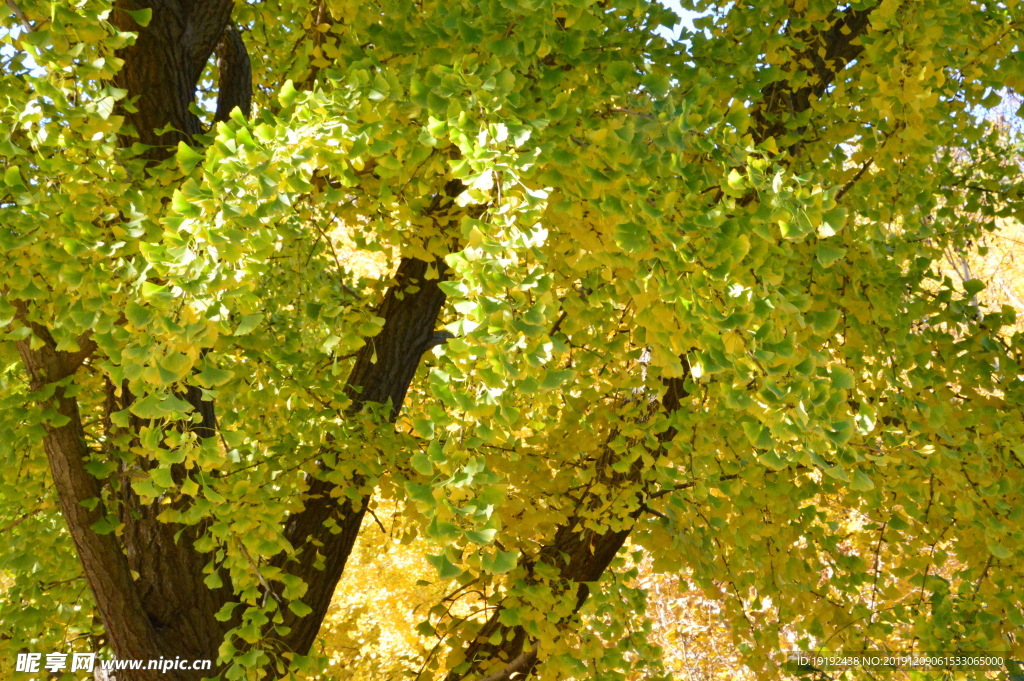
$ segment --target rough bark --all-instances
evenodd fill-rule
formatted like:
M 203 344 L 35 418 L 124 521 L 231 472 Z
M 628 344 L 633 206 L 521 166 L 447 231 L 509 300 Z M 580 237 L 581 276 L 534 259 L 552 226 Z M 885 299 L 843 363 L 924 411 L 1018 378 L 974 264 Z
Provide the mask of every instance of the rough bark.
M 179 141 L 189 142 L 203 130 L 199 118 L 188 109 L 195 99 L 197 85 L 203 70 L 216 49 L 223 93 L 218 99 L 218 115 L 223 108 L 225 118 L 236 105 L 247 113 L 251 96 L 251 76 L 248 56 L 238 30 L 229 22 L 233 3 L 229 0 L 160 0 L 150 3 L 133 0 L 122 0 L 116 4 L 110 20 L 121 30 L 139 32 L 136 42 L 118 55 L 126 62 L 114 80 L 116 85 L 127 90 L 135 109 L 122 108 L 129 129 L 122 132 L 121 141 L 126 147 L 136 142 L 152 146 L 145 156 L 153 160 L 161 160 L 172 154 Z M 152 17 L 147 27 L 140 27 L 128 13 L 151 5 Z
M 112 649 L 122 659 L 190 658 L 214 660 L 228 624 L 217 622 L 213 615 L 231 595 L 230 586 L 211 592 L 202 582 L 205 559 L 191 548 L 196 529 L 175 527 L 155 520 L 162 508 L 142 503 L 125 482 L 117 492 L 122 534 L 99 534 L 91 528 L 111 511 L 100 501 L 103 484 L 84 468 L 90 455 L 76 399 L 67 395 L 77 370 L 97 348 L 86 336 L 79 340 L 79 353 L 60 352 L 45 326 L 29 323 L 42 345 L 34 348 L 30 339 L 19 343 L 19 350 L 34 390 L 42 391 L 44 406 L 53 408 L 59 419 L 47 427 L 44 442 L 61 507 Z M 116 78 L 116 85 L 127 89 L 135 110 L 123 109 L 128 125 L 120 140 L 125 146 L 140 142 L 151 147 L 144 156 L 153 162 L 167 158 L 179 141 L 189 142 L 202 130 L 198 118 L 189 111 L 203 69 L 217 44 L 225 86 L 224 107 L 238 106 L 247 114 L 251 88 L 248 59 L 237 30 L 227 30 L 232 1 L 164 0 L 153 3 L 149 27 L 140 28 L 126 11 L 143 8 L 130 0 L 117 3 L 111 19 L 120 29 L 140 32 L 136 43 L 118 55 L 126 62 Z M 202 672 L 125 670 L 118 672 L 119 681 L 193 681 L 204 677 Z M 203 417 L 196 430 L 203 437 L 213 436 L 216 425 L 211 403 L 201 401 L 199 390 L 187 387 L 185 395 Z M 107 399 L 109 411 L 126 407 L 132 396 L 123 390 L 119 404 L 111 389 Z M 28 303 L 15 302 L 24 322 L 31 318 Z
M 406 258 L 399 265 L 395 283 L 387 292 L 376 314 L 385 320 L 381 332 L 364 346 L 358 355 L 346 385 L 346 391 L 351 399 L 350 413 L 356 413 L 369 403 L 390 404 L 389 420 L 393 421 L 397 416 L 424 352 L 432 346 L 435 325 L 445 301 L 445 294 L 439 287 L 445 272 L 443 261 L 435 263 L 440 278 L 429 280 L 426 276 L 429 264 L 422 260 Z M 313 643 L 357 536 L 369 499 L 365 494 L 360 502 L 346 501 L 341 503 L 331 495 L 337 486 L 315 478 L 310 484 L 305 509 L 288 520 L 285 536 L 292 545 L 301 549 L 297 559 L 286 560 L 285 556 L 278 556 L 273 563 L 304 579 L 310 585 L 303 601 L 313 609 L 313 613 L 304 618 L 295 617 L 290 611 L 286 613 L 285 624 L 293 629 L 285 641 L 290 649 L 305 655 Z M 314 567 L 318 546 L 326 561 L 322 571 Z M 342 531 L 333 535 L 324 523 L 332 519 Z M 351 482 L 356 488 L 364 484 L 360 478 Z
M 823 32 L 816 29 L 809 29 L 793 36 L 805 44 L 805 49 L 792 60 L 792 64 L 812 64 L 811 75 L 800 88 L 792 88 L 787 80 L 779 80 L 771 83 L 761 91 L 762 99 L 750 113 L 754 122 L 753 135 L 755 142 L 759 144 L 770 138 L 782 141 L 790 131 L 798 138 L 803 137 L 804 129 L 789 131 L 787 123 L 810 108 L 814 100 L 822 97 L 839 74 L 861 55 L 864 49 L 860 39 L 868 30 L 873 7 L 862 10 L 835 10 L 828 30 Z M 788 143 L 791 153 L 795 155 L 799 150 L 798 143 Z
M 89 454 L 76 399 L 66 396 L 64 388 L 53 388 L 53 396 L 43 401 L 41 407 L 54 409 L 64 423 L 60 425 L 50 424 L 45 435 L 44 444 L 63 514 L 67 522 L 87 578 L 96 596 L 97 603 L 104 621 L 109 622 L 108 635 L 124 642 L 125 650 L 140 653 L 154 649 L 140 602 L 134 589 L 127 561 L 113 535 L 101 535 L 89 529 L 104 517 L 106 510 L 101 504 L 90 509 L 82 503 L 100 497 L 100 482 L 85 470 L 84 465 Z M 29 375 L 32 389 L 38 391 L 72 374 L 76 368 L 65 353 L 57 351 L 48 333 L 37 328 L 36 332 L 47 341 L 42 348 L 32 350 L 28 341 L 18 342 L 18 348 Z
M 80 352 L 72 353 L 57 350 L 55 341 L 46 329 L 37 323 L 27 322 L 25 304 L 18 303 L 19 313 L 43 344 L 34 350 L 30 340 L 18 341 L 18 349 L 30 378 L 30 387 L 41 394 L 43 408 L 51 408 L 56 414 L 46 429 L 44 444 L 61 508 L 83 567 L 83 571 L 95 598 L 109 640 L 120 657 L 141 659 L 192 655 L 193 651 L 182 647 L 179 641 L 156 628 L 150 616 L 150 608 L 132 575 L 130 562 L 115 534 L 99 534 L 91 528 L 108 514 L 108 510 L 101 501 L 101 483 L 84 468 L 90 454 L 76 399 L 67 396 L 66 384 L 96 347 L 87 337 L 79 339 Z M 158 678 L 186 681 L 189 677 L 177 674 L 142 671 L 123 675 L 122 681 L 147 681 Z
M 605 494 L 582 496 L 574 514 L 557 527 L 552 537 L 535 555 L 524 561 L 527 571 L 527 581 L 534 580 L 533 570 L 538 561 L 554 567 L 559 571 L 559 580 L 555 587 L 560 594 L 575 591 L 576 601 L 574 612 L 578 612 L 590 594 L 589 584 L 598 581 L 622 547 L 643 512 L 648 491 L 643 479 L 645 469 L 639 460 L 625 473 L 614 472 L 611 467 L 617 456 L 607 445 L 595 464 L 598 480 L 609 490 L 628 490 L 625 494 L 635 496 L 636 506 L 629 512 L 622 529 L 600 532 L 585 527 L 585 517 L 606 502 Z M 462 673 L 450 672 L 444 681 L 461 681 L 484 669 L 489 662 L 498 660 L 506 662 L 477 681 L 506 681 L 516 674 L 519 679 L 531 676 L 538 663 L 538 643 L 530 641 L 524 627 L 503 625 L 500 620 L 503 608 L 499 606 L 466 647 L 463 656 L 470 664 L 469 669 Z M 660 402 L 653 402 L 649 419 L 656 411 L 673 412 L 681 408 L 681 402 L 686 396 L 682 378 L 665 380 L 665 392 Z M 670 428 L 658 435 L 659 442 L 666 443 L 675 438 L 676 430 Z M 501 643 L 490 643 L 491 636 L 501 631 Z M 567 627 L 574 626 L 571 621 L 559 623 Z M 612 433 L 609 442 L 617 434 Z
M 199 529 L 168 524 L 156 520 L 163 507 L 142 503 L 125 479 L 117 490 L 119 520 L 125 524 L 120 536 L 98 534 L 90 528 L 108 513 L 102 504 L 88 509 L 81 502 L 100 497 L 101 485 L 84 467 L 89 453 L 76 401 L 58 388 L 47 402 L 67 422 L 49 427 L 45 442 L 65 517 L 97 603 L 110 645 L 119 658 L 147 659 L 164 658 L 216 659 L 218 647 L 231 623 L 220 623 L 213 616 L 232 596 L 230 584 L 211 592 L 203 582 L 206 558 L 192 548 Z M 229 21 L 231 2 L 202 3 L 174 0 L 156 3 L 150 25 L 140 29 L 125 11 L 115 11 L 115 20 L 123 30 L 139 30 L 138 41 L 120 55 L 125 61 L 116 83 L 127 89 L 137 111 L 123 110 L 130 127 L 120 139 L 125 146 L 138 142 L 150 146 L 143 156 L 153 163 L 169 157 L 179 142 L 191 143 L 202 130 L 198 118 L 189 111 L 202 70 L 215 50 L 220 74 L 216 120 L 226 120 L 235 107 L 248 116 L 251 102 L 251 70 L 240 32 Z M 346 387 L 356 412 L 369 402 L 390 403 L 392 421 L 397 415 L 423 353 L 434 344 L 434 327 L 445 298 L 436 281 L 426 279 L 427 262 L 406 258 L 399 266 L 395 284 L 386 294 L 377 313 L 386 320 L 381 332 L 358 356 Z M 286 535 L 299 554 L 287 561 L 287 569 L 310 584 L 305 599 L 315 612 L 303 619 L 284 611 L 292 631 L 284 645 L 301 655 L 309 652 L 356 538 L 368 500 L 338 502 L 332 495 L 334 485 L 313 479 L 305 509 L 288 519 Z M 26 340 L 19 348 L 36 390 L 72 376 L 96 346 L 83 338 L 81 354 L 61 353 L 44 327 L 33 324 L 34 332 L 47 343 L 37 350 Z M 197 387 L 187 385 L 182 394 L 202 417 L 194 428 L 201 437 L 214 437 L 217 428 L 213 402 L 203 400 Z M 119 681 L 179 680 L 192 681 L 202 678 L 203 672 L 122 671 L 117 674 Z M 110 413 L 130 406 L 133 397 L 125 385 L 118 395 L 109 385 L 106 408 Z M 432 208 L 438 209 L 463 188 L 453 182 Z M 343 531 L 333 535 L 323 524 L 332 518 Z M 326 558 L 324 570 L 313 568 L 318 549 Z M 122 2 L 117 10 L 139 10 L 136 4 Z M 137 431 L 145 422 L 132 418 L 131 428 Z M 433 263 L 443 278 L 443 261 Z M 273 563 L 285 564 L 282 554 Z
M 226 121 L 235 107 L 239 108 L 243 116 L 248 118 L 251 112 L 252 88 L 252 77 L 249 59 L 240 31 L 234 23 L 229 23 L 216 47 L 217 64 L 219 73 L 218 82 L 218 99 L 214 122 Z

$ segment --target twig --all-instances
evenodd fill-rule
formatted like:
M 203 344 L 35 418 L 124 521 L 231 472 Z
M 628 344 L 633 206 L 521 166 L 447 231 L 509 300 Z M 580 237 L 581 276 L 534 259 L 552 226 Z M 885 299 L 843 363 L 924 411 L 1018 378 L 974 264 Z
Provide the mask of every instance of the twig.
M 871 604 L 870 608 L 871 612 L 868 619 L 869 625 L 873 621 L 876 599 L 878 592 L 878 584 L 880 573 L 880 550 L 884 537 L 884 533 L 891 518 L 883 523 L 880 529 L 874 553 L 874 568 L 873 566 L 874 578 L 872 588 Z
M 642 504 L 640 508 L 643 511 L 649 513 L 665 520 L 671 522 L 669 518 L 664 514 L 656 510 L 645 504 Z
M 388 533 L 382 523 L 379 519 L 375 513 L 372 508 L 367 507 L 367 510 L 383 534 L 387 537 Z
M 654 120 L 658 120 L 655 115 L 648 113 L 625 108 L 612 108 L 607 111 L 610 113 L 622 113 Z
M 548 335 L 548 336 L 552 336 L 557 333 L 563 323 L 567 317 L 567 313 L 564 309 L 561 314 L 552 327 Z
M 837 193 L 834 200 L 838 203 L 844 196 L 874 163 L 874 158 L 872 157 L 867 160 L 860 168 L 857 172 Z
M 537 660 L 537 646 L 535 643 L 531 648 L 522 652 L 505 667 L 493 673 L 479 679 L 479 681 L 508 681 L 514 673 L 521 671 L 530 667 Z
M 256 575 L 268 594 L 276 601 L 279 607 L 283 608 L 285 605 L 262 574 L 258 567 L 251 557 L 241 540 L 236 537 L 236 543 L 241 552 L 249 563 Z
M 674 492 L 680 491 L 693 488 L 696 482 L 689 482 L 652 492 L 647 498 L 654 499 L 659 498 Z M 731 474 L 718 477 L 718 481 L 734 480 L 740 477 L 738 474 Z
M 30 23 L 25 15 L 17 4 L 15 0 L 7 0 L 7 4 L 17 18 L 25 29 L 26 31 L 33 32 L 36 30 Z
M 15 528 L 29 518 L 39 513 L 40 509 L 37 509 L 24 514 L 8 525 L 0 529 L 0 534 L 5 534 Z

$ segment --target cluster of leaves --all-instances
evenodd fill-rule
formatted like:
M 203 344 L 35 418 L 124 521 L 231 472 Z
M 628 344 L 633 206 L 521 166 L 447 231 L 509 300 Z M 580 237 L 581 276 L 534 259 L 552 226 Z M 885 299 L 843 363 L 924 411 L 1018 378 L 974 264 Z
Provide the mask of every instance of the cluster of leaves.
M 284 667 L 315 670 L 317 662 L 279 644 L 312 608 L 303 599 L 311 584 L 289 571 L 293 560 L 323 547 L 290 545 L 285 529 L 323 482 L 340 504 L 362 504 L 375 491 L 397 502 L 431 545 L 428 558 L 439 576 L 478 594 L 432 613 L 423 628 L 440 641 L 418 673 L 453 680 L 494 672 L 534 651 L 542 678 L 627 679 L 646 658 L 651 679 L 663 673 L 630 628 L 642 598 L 616 580 L 614 556 L 628 535 L 661 572 L 685 572 L 720 603 L 755 668 L 765 674 L 785 631 L 847 649 L 908 641 L 925 650 L 975 649 L 1023 656 L 1024 382 L 1014 311 L 979 307 L 977 279 L 957 283 L 942 272 L 948 248 L 970 248 L 996 220 L 1020 214 L 1019 169 L 1003 162 L 1013 141 L 973 113 L 1020 73 L 1021 8 L 1014 2 L 706 2 L 687 7 L 706 13 L 686 42 L 670 46 L 653 32 L 673 15 L 644 1 L 525 1 L 242 4 L 235 17 L 251 46 L 258 107 L 249 120 L 238 112 L 155 168 L 118 143 L 116 55 L 133 37 L 109 25 L 110 3 L 18 2 L 35 30 L 2 33 L 14 54 L 0 79 L 3 175 L 0 199 L 2 413 L 0 417 L 4 518 L 32 515 L 3 537 L 12 584 L 1 605 L 11 651 L 98 634 L 47 476 L 42 437 L 70 423 L 53 398 L 76 399 L 92 475 L 103 482 L 94 532 L 121 537 L 133 510 L 188 533 L 207 560 L 206 588 L 232 591 L 218 617 L 231 625 L 219 654 L 229 680 Z M 408 261 L 426 262 L 426 275 L 394 295 L 413 296 L 437 279 L 448 300 L 438 323 L 451 337 L 427 353 L 399 418 L 345 382 L 359 352 L 372 351 L 387 322 L 378 303 Z M 31 385 L 21 360 L 45 347 L 87 360 L 56 384 Z M 202 437 L 187 390 L 217 403 L 217 437 Z M 971 185 L 1000 190 L 999 201 L 981 201 Z

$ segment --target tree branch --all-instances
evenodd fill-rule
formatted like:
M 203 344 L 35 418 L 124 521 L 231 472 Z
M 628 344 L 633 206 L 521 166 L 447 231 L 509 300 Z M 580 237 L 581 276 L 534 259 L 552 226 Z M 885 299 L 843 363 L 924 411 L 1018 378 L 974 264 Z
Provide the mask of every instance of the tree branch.
M 522 652 L 505 667 L 498 671 L 481 678 L 479 681 L 508 681 L 514 673 L 526 670 L 534 664 L 537 660 L 538 648 L 536 643 L 532 647 Z
M 27 19 L 26 15 L 22 11 L 16 2 L 16 0 L 7 0 L 7 4 L 26 31 L 33 32 L 36 30 Z
M 574 513 L 558 526 L 553 535 L 530 560 L 523 563 L 530 573 L 537 562 L 556 567 L 559 572 L 561 594 L 575 588 L 576 602 L 574 613 L 581 608 L 590 594 L 589 585 L 599 580 L 626 541 L 639 517 L 649 509 L 644 501 L 649 497 L 643 480 L 644 466 L 635 464 L 624 473 L 614 472 L 610 465 L 616 456 L 609 446 L 614 436 L 614 431 L 596 462 L 596 477 L 604 488 L 603 494 L 585 494 L 576 504 Z M 524 677 L 529 676 L 536 661 L 536 648 L 524 650 L 528 637 L 522 626 L 509 627 L 501 624 L 500 618 L 503 608 L 499 607 L 465 648 L 465 659 L 472 666 L 464 673 L 449 672 L 444 681 L 461 681 L 481 663 L 496 658 L 513 658 L 513 662 L 498 672 L 483 678 L 505 681 L 515 672 L 523 672 Z M 600 532 L 585 527 L 585 514 L 606 503 L 608 490 L 617 490 L 636 497 L 637 504 L 622 520 L 623 529 Z M 687 396 L 685 376 L 663 379 L 665 390 L 660 401 L 653 404 L 651 415 L 657 410 L 672 412 L 682 408 L 682 400 Z M 676 435 L 675 428 L 669 428 L 656 436 L 661 443 L 671 441 Z M 490 643 L 497 631 L 502 631 L 498 644 Z
M 438 285 L 444 278 L 444 263 L 438 260 L 439 279 L 426 279 L 428 262 L 407 258 L 400 263 L 394 284 L 387 292 L 377 312 L 386 321 L 380 333 L 369 340 L 359 353 L 346 385 L 346 393 L 353 399 L 348 413 L 357 413 L 370 403 L 390 405 L 389 421 L 396 419 L 423 353 L 430 347 L 436 322 L 446 297 Z M 300 549 L 297 562 L 282 554 L 275 557 L 270 563 L 302 578 L 310 585 L 303 601 L 313 609 L 313 614 L 300 618 L 285 612 L 285 625 L 293 628 L 287 639 L 291 649 L 302 655 L 312 645 L 355 541 L 368 505 L 368 495 L 358 501 L 346 500 L 340 505 L 333 483 L 314 478 L 310 484 L 304 509 L 290 518 L 286 524 L 285 537 L 292 546 Z M 317 552 L 324 556 L 323 572 L 315 567 Z M 335 535 L 324 523 L 331 520 L 342 531 Z M 350 483 L 358 488 L 364 482 L 358 478 Z M 410 286 L 418 287 L 417 291 L 409 293 Z
M 250 60 L 239 30 L 233 22 L 229 22 L 216 46 L 217 66 L 219 71 L 217 109 L 214 118 L 214 122 L 227 121 L 233 108 L 238 107 L 245 118 L 251 116 L 252 81 Z
M 859 40 L 869 29 L 872 7 L 864 10 L 849 10 L 833 15 L 834 20 L 825 32 L 815 27 L 793 37 L 806 46 L 803 51 L 793 57 L 790 64 L 799 65 L 809 63 L 812 67 L 807 84 L 795 90 L 791 89 L 788 80 L 778 80 L 763 88 L 761 101 L 751 110 L 751 116 L 755 123 L 754 140 L 759 144 L 772 137 L 781 138 L 787 131 L 787 122 L 810 108 L 813 98 L 820 98 L 842 70 L 861 55 L 863 47 Z
M 23 522 L 40 512 L 41 509 L 36 509 L 23 514 L 3 528 L 0 528 L 0 534 L 5 534 L 13 530 Z
M 231 14 L 234 7 L 234 0 L 178 0 L 182 4 L 181 15 L 188 17 L 189 50 L 191 54 L 191 68 L 194 79 L 197 82 L 209 59 L 229 27 Z

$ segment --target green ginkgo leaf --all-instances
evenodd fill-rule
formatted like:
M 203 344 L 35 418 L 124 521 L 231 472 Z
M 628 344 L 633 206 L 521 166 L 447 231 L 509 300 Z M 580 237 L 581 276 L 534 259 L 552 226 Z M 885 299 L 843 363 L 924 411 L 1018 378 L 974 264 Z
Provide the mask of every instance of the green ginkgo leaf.
M 875 488 L 874 482 L 860 469 L 855 469 L 852 480 L 850 484 L 851 489 L 862 492 L 871 490 Z

